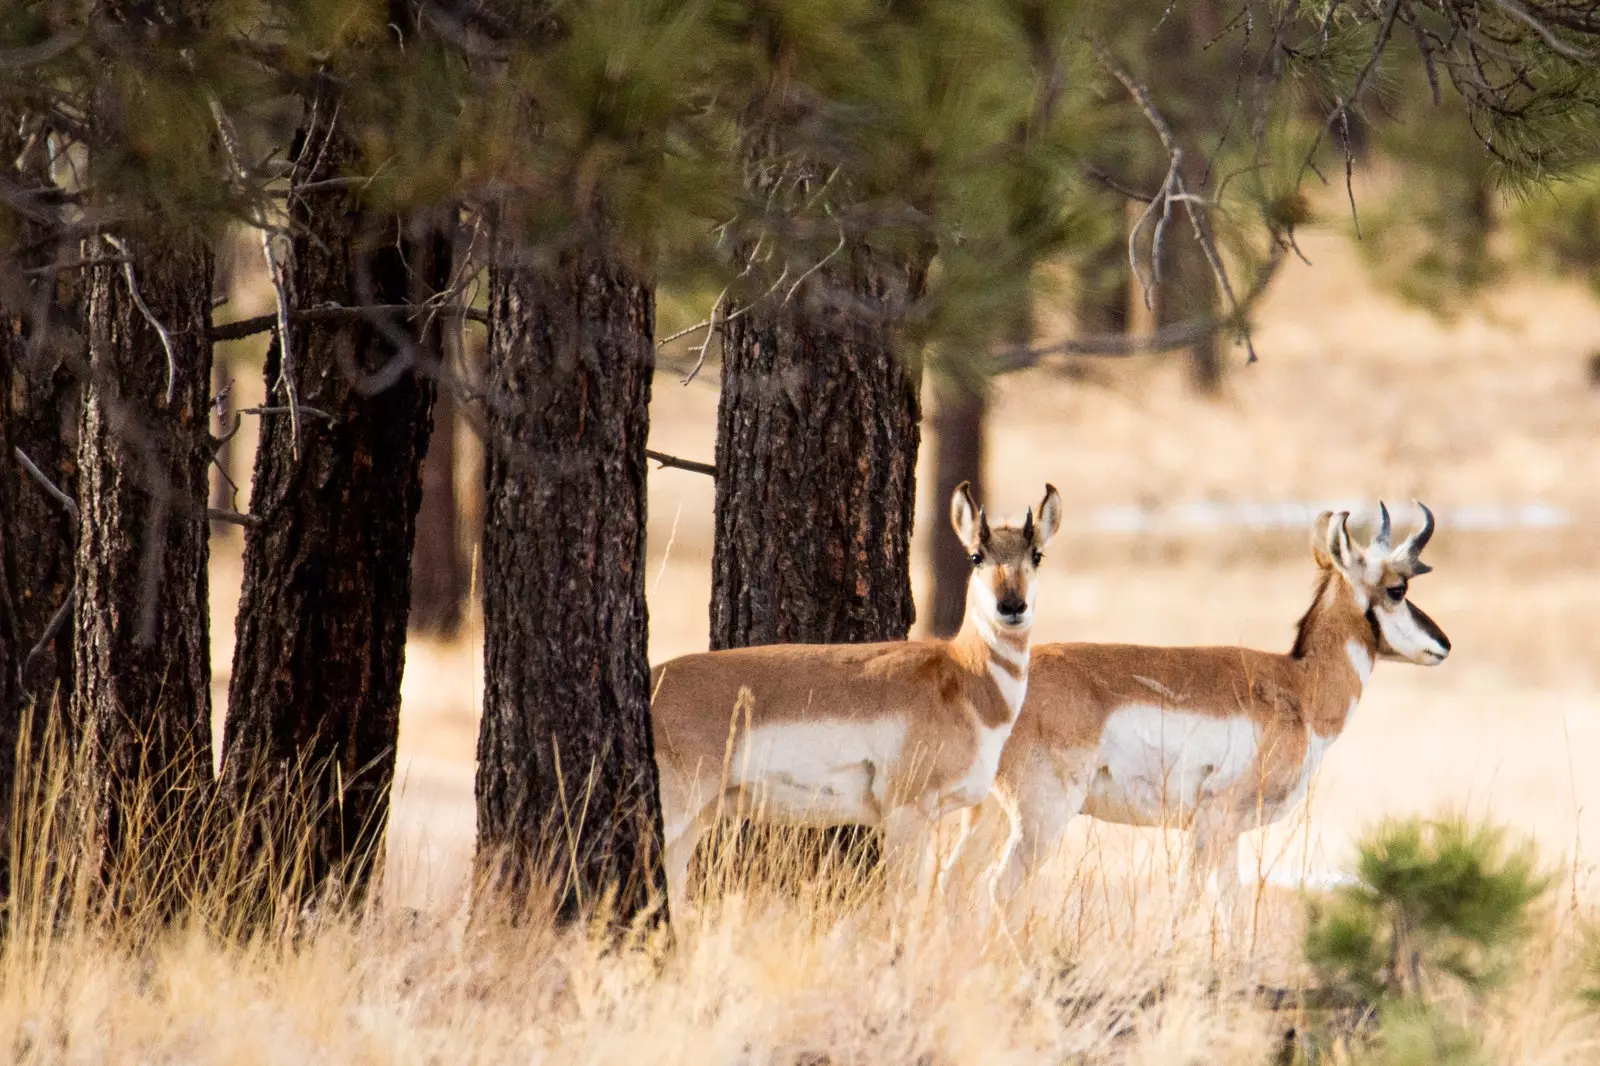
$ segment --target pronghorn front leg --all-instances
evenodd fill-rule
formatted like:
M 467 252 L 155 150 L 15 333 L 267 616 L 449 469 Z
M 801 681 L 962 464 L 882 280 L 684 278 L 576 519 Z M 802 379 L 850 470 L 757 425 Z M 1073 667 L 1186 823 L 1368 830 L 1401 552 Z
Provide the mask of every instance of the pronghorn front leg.
M 889 885 L 893 891 L 914 890 L 919 894 L 933 881 L 931 857 L 934 820 L 918 804 L 903 804 L 892 809 L 883 816 L 884 848 L 884 862 Z

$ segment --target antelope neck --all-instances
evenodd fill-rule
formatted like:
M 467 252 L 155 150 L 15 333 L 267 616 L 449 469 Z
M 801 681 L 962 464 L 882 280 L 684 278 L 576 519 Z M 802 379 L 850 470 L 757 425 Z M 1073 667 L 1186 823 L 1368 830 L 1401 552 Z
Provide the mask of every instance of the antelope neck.
M 969 607 L 961 629 L 952 643 L 958 648 L 974 672 L 983 672 L 995 683 L 1014 721 L 1020 711 L 1026 692 L 1031 627 L 1013 628 L 1000 626 L 969 602 Z
M 1305 672 L 1306 685 L 1302 695 L 1302 710 L 1315 735 L 1332 740 L 1343 731 L 1358 702 L 1377 658 L 1377 639 L 1374 625 L 1352 599 L 1346 585 L 1330 573 L 1323 573 L 1313 605 L 1302 620 L 1293 655 Z

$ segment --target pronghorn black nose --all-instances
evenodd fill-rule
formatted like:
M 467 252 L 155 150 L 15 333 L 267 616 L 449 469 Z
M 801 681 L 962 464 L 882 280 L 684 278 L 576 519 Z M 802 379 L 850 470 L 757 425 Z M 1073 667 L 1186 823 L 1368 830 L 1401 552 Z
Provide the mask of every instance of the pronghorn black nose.
M 1027 603 L 1023 598 L 1014 593 L 1008 593 L 997 602 L 997 612 L 1003 621 L 1013 624 L 1019 622 L 1025 614 L 1027 609 Z

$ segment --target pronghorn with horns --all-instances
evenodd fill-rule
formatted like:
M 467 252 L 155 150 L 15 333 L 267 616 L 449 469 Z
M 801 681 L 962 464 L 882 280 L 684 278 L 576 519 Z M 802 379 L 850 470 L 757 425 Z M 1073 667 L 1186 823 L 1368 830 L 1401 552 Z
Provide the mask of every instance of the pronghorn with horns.
M 675 915 L 686 906 L 689 863 L 700 837 L 723 817 L 737 815 L 771 823 L 817 826 L 860 824 L 885 830 L 885 860 L 901 873 L 921 858 L 934 823 L 941 815 L 979 803 L 990 792 L 1002 751 L 1024 701 L 1041 551 L 1058 529 L 1063 508 L 1057 491 L 1048 484 L 1036 518 L 1031 508 L 1021 524 L 991 524 L 964 482 L 951 499 L 951 521 L 972 560 L 963 627 L 954 639 L 847 645 L 775 645 L 689 654 L 652 669 L 652 717 L 663 808 L 669 903 Z
M 1418 559 L 1434 530 L 1433 515 L 1419 503 L 1423 526 L 1391 550 L 1389 513 L 1380 501 L 1378 529 L 1366 548 L 1351 543 L 1347 512 L 1321 514 L 1312 529 L 1312 550 L 1320 572 L 1313 603 L 1300 622 L 1293 649 L 1285 655 L 1231 647 L 1167 647 L 1076 643 L 1035 646 L 1027 703 L 1004 752 L 994 794 L 977 815 L 992 828 L 1009 824 L 1010 833 L 995 870 L 997 885 L 1013 889 L 1056 847 L 1069 821 L 1080 813 L 1113 823 L 1190 828 L 1194 834 L 1190 869 L 1197 886 L 1213 880 L 1226 897 L 1238 888 L 1237 845 L 1242 832 L 1276 821 L 1302 799 L 1322 759 L 1348 723 L 1378 658 L 1432 666 L 1445 660 L 1451 644 L 1439 627 L 1407 599 L 1409 580 L 1432 569 Z M 965 812 L 962 832 L 971 827 L 974 812 Z

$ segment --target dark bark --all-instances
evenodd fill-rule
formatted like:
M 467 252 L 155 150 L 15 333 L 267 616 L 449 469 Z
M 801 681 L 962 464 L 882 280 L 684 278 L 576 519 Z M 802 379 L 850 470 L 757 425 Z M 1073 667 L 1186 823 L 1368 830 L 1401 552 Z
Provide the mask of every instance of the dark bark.
M 984 437 L 988 383 L 975 374 L 948 371 L 934 375 L 933 439 L 935 475 L 935 501 L 947 502 L 961 483 L 968 482 L 975 497 L 983 500 Z M 965 547 L 955 538 L 935 536 L 932 548 L 932 612 L 928 628 L 934 636 L 950 638 L 959 630 L 965 613 L 966 595 L 971 567 Z
M 76 498 L 81 512 L 76 560 L 75 667 L 72 718 L 87 744 L 83 800 L 105 874 L 123 894 L 123 905 L 153 905 L 164 912 L 176 904 L 198 829 L 196 814 L 205 801 L 211 776 L 210 683 L 207 600 L 207 474 L 211 456 L 207 414 L 210 377 L 211 256 L 203 241 L 190 233 L 148 231 L 123 236 L 140 296 L 171 339 L 171 360 L 157 330 L 138 306 L 123 268 L 103 265 L 90 270 L 88 298 L 90 371 L 82 406 Z
M 459 631 L 470 589 L 469 568 L 460 544 L 459 511 L 455 482 L 455 402 L 448 389 L 439 389 L 434 405 L 433 430 L 423 473 L 421 507 L 417 521 L 416 544 L 412 559 L 413 592 L 410 625 L 414 632 L 451 638 Z
M 57 765 L 49 756 L 68 748 L 64 711 L 72 691 L 71 597 L 76 530 L 69 509 L 27 472 L 17 452 L 27 456 L 52 483 L 68 495 L 75 491 L 77 375 L 84 363 L 79 274 L 48 269 L 79 256 L 77 242 L 62 237 L 54 210 L 0 206 L 0 244 L 26 250 L 0 263 L 0 898 L 11 898 L 14 838 L 30 865 L 46 856 L 41 827 L 31 818 L 14 827 L 16 812 L 36 813 Z M 0 178 L 26 194 L 49 188 L 43 127 L 0 111 Z
M 613 917 L 624 922 L 665 898 L 659 859 L 660 809 L 650 722 L 645 586 L 646 442 L 654 348 L 654 293 L 636 274 L 605 254 L 568 252 L 554 266 L 519 263 L 511 236 L 501 232 L 490 272 L 490 338 L 487 380 L 488 426 L 484 546 L 485 697 L 477 774 L 478 850 L 484 884 L 508 893 L 514 908 L 547 890 L 560 920 L 575 920 L 613 891 Z
M 717 468 L 710 638 L 713 649 L 774 643 L 843 643 L 904 639 L 916 615 L 910 587 L 910 550 L 920 429 L 919 364 L 898 349 L 892 307 L 907 296 L 903 272 L 873 262 L 870 252 L 856 248 L 848 268 L 818 272 L 822 281 L 785 303 L 760 307 L 728 323 L 724 331 L 722 387 L 718 413 Z
M 23 452 L 53 484 L 69 496 L 75 491 L 78 381 L 85 364 L 80 274 L 70 271 L 24 274 L 80 258 L 78 242 L 59 235 L 54 215 L 0 209 L 0 235 L 15 247 L 35 249 L 0 266 L 0 415 L 7 441 L 0 448 L 0 482 L 5 482 L 0 511 L 0 545 L 10 562 L 15 632 L 24 659 L 37 647 L 19 687 L 42 708 L 35 725 L 42 728 L 49 711 L 64 708 L 72 692 L 72 632 L 69 615 L 52 639 L 44 640 L 72 588 L 76 529 L 68 510 L 25 470 L 15 451 Z M 0 115 L 0 159 L 9 167 L 5 178 L 27 189 L 47 188 L 43 130 L 30 129 L 27 137 L 19 135 L 17 117 Z
M 296 401 L 333 417 L 301 417 L 297 433 L 288 415 L 263 417 L 250 508 L 261 523 L 247 530 L 222 775 L 228 797 L 245 812 L 260 875 L 303 898 L 330 891 L 347 900 L 361 898 L 382 855 L 395 762 L 413 543 L 435 386 L 422 372 L 387 373 L 409 344 L 433 345 L 438 327 L 394 319 L 383 322 L 309 323 L 289 330 Z M 300 305 L 398 303 L 445 287 L 449 274 L 449 234 L 420 220 L 409 223 L 364 207 L 358 190 L 326 188 L 291 192 L 290 215 L 295 234 L 288 286 Z M 299 134 L 318 145 L 314 164 L 295 175 L 296 187 L 347 173 L 360 162 L 357 145 L 346 129 L 317 126 Z M 277 386 L 284 361 L 276 341 L 269 352 L 265 375 L 274 406 L 288 406 L 288 390 Z M 339 112 L 331 92 L 306 113 L 326 118 Z

